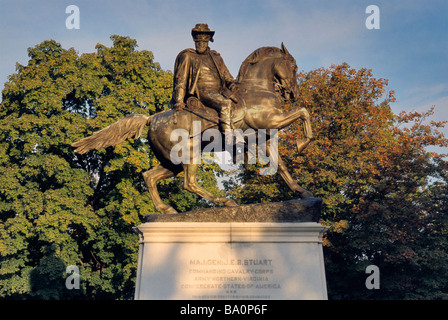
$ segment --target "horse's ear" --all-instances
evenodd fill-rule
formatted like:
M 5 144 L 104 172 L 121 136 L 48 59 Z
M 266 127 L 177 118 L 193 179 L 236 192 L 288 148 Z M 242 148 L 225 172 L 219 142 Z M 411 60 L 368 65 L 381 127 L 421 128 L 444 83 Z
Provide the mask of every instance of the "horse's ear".
M 281 49 L 283 53 L 289 55 L 289 53 L 285 46 L 283 42 L 281 44 Z

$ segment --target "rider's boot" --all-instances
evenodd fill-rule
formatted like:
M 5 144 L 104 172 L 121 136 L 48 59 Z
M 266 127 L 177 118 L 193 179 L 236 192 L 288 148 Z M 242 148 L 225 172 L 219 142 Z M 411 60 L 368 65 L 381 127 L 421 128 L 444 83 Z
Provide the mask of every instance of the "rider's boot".
M 231 121 L 231 103 L 228 104 L 221 108 L 220 117 L 221 119 L 220 124 L 222 132 L 225 134 L 225 145 L 230 146 L 232 146 L 233 142 L 233 127 Z

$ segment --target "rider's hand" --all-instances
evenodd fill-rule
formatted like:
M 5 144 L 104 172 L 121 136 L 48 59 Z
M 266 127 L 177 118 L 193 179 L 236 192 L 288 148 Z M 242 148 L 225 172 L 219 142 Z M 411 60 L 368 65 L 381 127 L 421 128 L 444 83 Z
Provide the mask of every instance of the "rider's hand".
M 176 102 L 178 103 L 174 104 L 173 108 L 176 110 L 180 110 L 179 111 L 184 109 L 186 105 L 184 104 L 186 103 L 180 102 Z

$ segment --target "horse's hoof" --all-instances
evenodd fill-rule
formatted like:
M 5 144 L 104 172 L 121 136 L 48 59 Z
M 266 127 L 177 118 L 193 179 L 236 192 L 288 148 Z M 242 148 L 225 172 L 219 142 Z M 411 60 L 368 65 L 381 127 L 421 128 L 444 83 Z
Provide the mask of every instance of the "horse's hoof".
M 164 214 L 178 214 L 178 212 L 172 207 L 168 207 L 168 208 L 163 210 Z
M 302 139 L 304 140 L 300 140 L 296 141 L 297 148 L 297 152 L 300 153 L 307 147 L 311 140 L 312 139 Z
M 301 193 L 301 198 L 303 199 L 312 198 L 314 197 L 312 193 L 308 191 L 305 191 Z
M 225 206 L 232 207 L 238 206 L 233 200 L 229 199 L 228 199 L 223 203 Z

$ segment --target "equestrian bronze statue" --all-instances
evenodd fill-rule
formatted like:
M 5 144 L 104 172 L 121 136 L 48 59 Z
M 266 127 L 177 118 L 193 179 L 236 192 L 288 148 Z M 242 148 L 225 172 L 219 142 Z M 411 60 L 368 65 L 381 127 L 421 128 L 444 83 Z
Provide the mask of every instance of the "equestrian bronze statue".
M 271 47 L 262 47 L 250 54 L 241 65 L 237 79 L 233 79 L 219 54 L 208 47 L 208 42 L 213 40 L 214 32 L 209 30 L 207 25 L 199 24 L 191 31 L 197 49 L 186 49 L 179 54 L 176 60 L 174 74 L 173 94 L 170 104 L 172 109 L 149 116 L 140 114 L 134 114 L 126 117 L 92 135 L 72 144 L 76 153 L 83 154 L 89 151 L 119 144 L 126 140 L 140 137 L 144 129 L 148 127 L 147 141 L 161 164 L 144 173 L 143 176 L 157 210 L 169 214 L 178 213 L 174 208 L 163 203 L 159 195 L 156 185 L 158 181 L 175 176 L 184 170 L 184 188 L 214 203 L 229 206 L 237 206 L 233 200 L 215 195 L 199 186 L 196 176 L 200 163 L 194 160 L 198 152 L 207 148 L 211 142 L 195 138 L 195 124 L 199 124 L 200 131 L 215 129 L 221 133 L 223 152 L 226 145 L 239 143 L 240 136 L 234 141 L 231 135 L 225 134 L 229 131 L 245 131 L 250 130 L 267 132 L 272 129 L 279 130 L 288 126 L 297 120 L 302 120 L 305 139 L 296 142 L 299 153 L 308 145 L 312 138 L 310 116 L 305 108 L 284 112 L 282 108 L 282 99 L 294 102 L 298 95 L 297 70 L 296 62 L 282 43 L 281 48 Z M 296 191 L 301 198 L 314 197 L 310 192 L 299 186 L 291 176 L 286 166 L 278 154 L 273 154 L 269 142 L 273 137 L 268 135 L 264 144 L 266 155 L 275 162 L 276 168 L 291 190 Z M 173 141 L 171 133 L 177 130 L 190 133 L 187 140 L 188 156 L 181 161 L 173 161 L 172 152 L 179 142 Z M 234 158 L 238 152 L 233 152 Z

